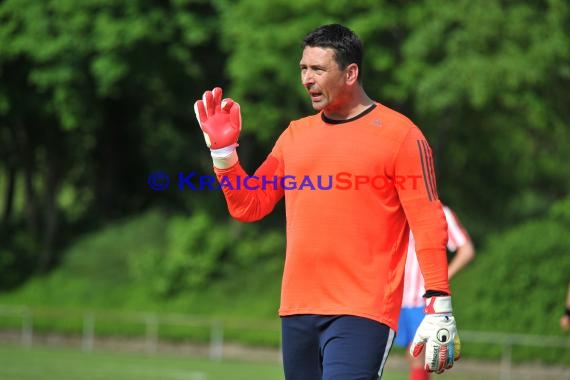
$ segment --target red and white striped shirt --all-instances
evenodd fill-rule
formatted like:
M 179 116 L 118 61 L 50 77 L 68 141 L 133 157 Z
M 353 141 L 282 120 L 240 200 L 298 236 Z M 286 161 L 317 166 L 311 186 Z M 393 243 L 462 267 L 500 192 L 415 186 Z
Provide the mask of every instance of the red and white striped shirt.
M 409 242 L 405 270 L 404 286 L 402 303 L 402 307 L 420 307 L 425 305 L 425 298 L 422 297 L 425 292 L 424 281 L 415 252 L 415 240 L 410 230 L 409 237 Z M 448 206 L 443 207 L 448 227 L 448 240 L 447 247 L 452 253 L 471 239 L 461 224 L 454 212 Z

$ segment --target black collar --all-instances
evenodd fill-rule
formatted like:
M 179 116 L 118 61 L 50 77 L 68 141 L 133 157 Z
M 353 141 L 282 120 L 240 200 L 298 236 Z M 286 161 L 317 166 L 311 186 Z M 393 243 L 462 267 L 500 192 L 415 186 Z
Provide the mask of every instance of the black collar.
M 324 112 L 321 113 L 321 117 L 324 122 L 328 124 L 341 124 L 351 122 L 360 118 L 366 115 L 372 111 L 376 106 L 376 104 L 372 104 L 371 106 L 359 114 L 349 119 L 343 120 L 339 120 L 331 119 L 326 116 Z

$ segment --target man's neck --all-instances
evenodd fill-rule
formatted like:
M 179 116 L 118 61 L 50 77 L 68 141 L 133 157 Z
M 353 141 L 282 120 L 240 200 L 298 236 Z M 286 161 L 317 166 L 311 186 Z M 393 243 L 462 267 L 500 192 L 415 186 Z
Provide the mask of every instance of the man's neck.
M 324 113 L 327 118 L 335 120 L 347 120 L 353 118 L 357 116 L 369 108 L 374 103 L 361 88 L 360 88 L 355 95 L 351 96 L 349 102 L 341 108 L 329 110 L 324 109 Z

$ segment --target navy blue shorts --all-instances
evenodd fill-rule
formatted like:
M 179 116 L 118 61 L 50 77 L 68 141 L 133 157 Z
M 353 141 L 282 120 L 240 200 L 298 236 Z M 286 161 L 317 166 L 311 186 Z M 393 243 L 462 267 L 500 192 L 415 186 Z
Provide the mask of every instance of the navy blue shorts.
M 378 380 L 382 372 L 395 335 L 394 331 L 385 325 L 370 319 L 347 315 L 333 316 L 311 315 L 296 315 L 281 317 L 282 325 L 282 341 L 283 363 L 286 380 Z

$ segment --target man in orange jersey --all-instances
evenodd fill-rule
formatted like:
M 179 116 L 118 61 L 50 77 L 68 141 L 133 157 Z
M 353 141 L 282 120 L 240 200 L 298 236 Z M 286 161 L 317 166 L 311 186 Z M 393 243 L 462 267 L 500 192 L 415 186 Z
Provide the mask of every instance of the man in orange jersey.
M 398 327 L 398 333 L 393 344 L 402 347 L 409 347 L 419 326 L 425 315 L 424 311 L 425 305 L 425 288 L 424 281 L 415 252 L 415 241 L 412 233 L 410 233 L 405 271 L 405 276 L 402 305 Z M 448 273 L 449 280 L 471 262 L 475 256 L 475 251 L 469 235 L 454 212 L 448 207 L 444 205 L 444 212 L 448 227 L 448 237 L 447 249 L 455 254 L 449 264 Z M 410 357 L 410 365 L 409 380 L 430 380 L 430 374 L 424 367 L 424 354 L 416 357 Z
M 451 367 L 458 356 L 459 343 L 452 311 L 446 259 L 447 226 L 437 192 L 431 150 L 421 131 L 406 117 L 368 97 L 362 86 L 362 43 L 350 29 L 338 24 L 320 26 L 305 36 L 300 64 L 301 80 L 317 113 L 291 122 L 278 139 L 268 157 L 250 178 L 241 166 L 236 150 L 241 124 L 240 105 L 230 98 L 223 99 L 220 87 L 207 92 L 193 105 L 212 157 L 214 169 L 222 188 L 231 216 L 247 223 L 260 220 L 272 211 L 278 201 L 285 198 L 287 244 L 279 312 L 281 318 L 284 373 L 287 380 L 376 380 L 381 373 L 395 336 L 402 298 L 404 271 L 410 229 L 414 232 L 418 260 L 426 283 L 426 315 L 411 346 L 411 352 L 417 357 L 425 348 L 427 369 L 439 373 Z M 322 190 L 309 187 L 285 189 L 280 178 L 310 178 L 313 184 L 320 178 L 338 178 L 339 172 L 355 181 L 354 186 L 333 186 Z M 375 178 L 393 179 L 387 186 L 373 186 Z M 247 188 L 239 185 L 246 176 L 249 181 Z M 413 183 L 399 180 L 412 177 Z

